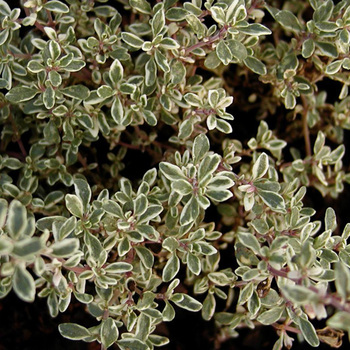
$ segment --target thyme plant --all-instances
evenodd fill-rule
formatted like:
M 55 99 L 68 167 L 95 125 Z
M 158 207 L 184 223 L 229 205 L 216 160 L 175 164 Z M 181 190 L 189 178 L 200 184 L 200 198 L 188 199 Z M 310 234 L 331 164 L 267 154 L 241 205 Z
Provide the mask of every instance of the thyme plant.
M 201 313 L 204 320 L 215 320 L 217 350 L 226 339 L 238 336 L 241 327 L 271 326 L 277 331 L 274 349 L 291 348 L 295 337 L 316 347 L 322 342 L 339 348 L 344 332 L 350 332 L 350 224 L 337 228 L 336 212 L 329 206 L 322 221 L 306 203 L 310 187 L 325 197 L 337 198 L 350 178 L 343 163 L 345 130 L 350 129 L 350 103 L 349 90 L 350 1 L 208 0 L 177 1 L 117 0 L 21 0 L 18 9 L 0 0 L 0 120 L 1 126 L 0 197 L 0 297 L 4 298 L 12 290 L 25 302 L 45 297 L 51 317 L 64 313 L 72 302 L 85 304 L 86 311 L 96 319 L 95 327 L 72 323 L 59 324 L 59 331 L 65 338 L 101 343 L 101 350 L 116 346 L 121 349 L 148 350 L 167 344 L 169 340 L 157 332 L 157 325 L 174 320 L 178 308 Z M 235 129 L 243 123 L 249 130 L 249 139 L 233 137 Z M 143 157 L 148 169 L 143 171 L 136 165 Z M 325 328 L 316 329 L 314 319 L 324 321 Z M 257 130 L 247 120 L 261 120 Z M 327 86 L 335 87 L 336 93 L 327 91 Z M 234 109 L 244 116 L 234 118 Z

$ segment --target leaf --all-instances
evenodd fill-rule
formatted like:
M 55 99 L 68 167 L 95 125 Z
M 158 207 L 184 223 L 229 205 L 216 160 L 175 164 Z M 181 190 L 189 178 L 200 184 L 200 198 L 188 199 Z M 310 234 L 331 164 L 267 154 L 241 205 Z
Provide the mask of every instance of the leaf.
M 239 27 L 237 28 L 240 32 L 244 34 L 257 36 L 264 35 L 268 35 L 272 33 L 270 29 L 259 23 L 254 23 L 252 24 L 247 25 L 249 26 Z
M 193 192 L 193 188 L 191 184 L 186 180 L 182 179 L 178 180 L 177 180 L 172 183 L 172 189 L 183 196 L 190 194 Z
M 268 170 L 269 166 L 269 159 L 266 153 L 262 152 L 264 153 L 261 153 L 257 160 L 255 162 L 252 169 L 252 178 L 254 179 L 258 179 L 264 176 Z
M 100 333 L 101 338 L 101 342 L 106 349 L 112 345 L 116 342 L 119 336 L 119 332 L 115 322 L 111 317 L 106 318 L 108 319 L 103 320 Z
M 335 283 L 337 291 L 341 297 L 345 300 L 347 299 L 350 294 L 350 271 L 348 267 L 344 264 L 341 262 L 337 262 L 335 266 Z
M 198 301 L 192 297 L 186 294 L 182 293 L 176 293 L 171 296 L 170 300 L 176 304 L 176 305 L 189 311 L 193 311 L 194 312 L 198 311 L 202 309 L 202 304 Z
M 243 61 L 245 65 L 255 73 L 259 74 L 260 75 L 265 75 L 267 72 L 266 66 L 259 60 L 256 58 L 252 56 L 247 56 Z
M 193 31 L 197 36 L 200 40 L 205 34 L 205 27 L 202 23 L 198 17 L 193 14 L 189 14 L 187 15 L 186 15 L 185 19 Z
M 155 82 L 157 78 L 157 67 L 155 61 L 153 57 L 151 57 L 149 61 L 146 63 L 145 68 L 145 82 L 147 86 L 152 86 Z
M 226 41 L 221 40 L 216 47 L 216 52 L 217 56 L 224 65 L 228 65 L 231 61 L 233 57 L 231 52 L 228 46 L 225 42 Z
M 248 232 L 239 232 L 238 235 L 239 240 L 244 244 L 244 246 L 249 248 L 253 250 L 254 253 L 258 254 L 260 251 L 260 244 L 257 239 L 254 235 Z
M 130 46 L 134 48 L 139 49 L 141 48 L 144 42 L 144 41 L 134 34 L 126 32 L 122 32 L 121 34 L 122 40 Z
M 172 280 L 176 275 L 178 272 L 180 268 L 180 263 L 179 259 L 175 253 L 173 253 L 167 262 L 163 270 L 162 275 L 162 279 L 164 282 L 168 282 Z
M 199 134 L 195 139 L 193 143 L 192 150 L 192 155 L 194 163 L 195 164 L 197 164 L 206 154 L 209 151 L 210 147 L 209 140 L 205 134 Z
M 153 17 L 152 22 L 152 27 L 153 37 L 155 38 L 163 29 L 165 25 L 165 17 L 163 9 L 161 9 L 157 11 Z
M 300 317 L 298 321 L 299 326 L 302 333 L 305 339 L 310 345 L 314 347 L 318 347 L 320 343 L 319 339 L 318 339 L 316 331 L 314 327 L 310 321 L 301 317 Z
M 16 240 L 20 238 L 24 233 L 26 229 L 27 225 L 27 213 L 26 209 L 23 205 L 22 203 L 15 199 L 13 200 L 12 200 L 9 206 L 6 227 L 11 237 Z
M 168 179 L 172 181 L 180 180 L 181 179 L 185 179 L 186 181 L 186 177 L 185 176 L 179 167 L 173 164 L 166 162 L 161 162 L 159 165 L 160 170 L 164 176 Z
M 198 276 L 200 274 L 201 270 L 201 263 L 199 258 L 195 255 L 191 253 L 188 253 L 187 256 L 187 265 L 189 269 L 193 274 Z
M 39 237 L 29 237 L 16 242 L 15 243 L 13 249 L 13 254 L 14 254 L 20 257 L 24 257 L 38 253 L 44 246 L 42 240 L 39 239 Z
M 257 317 L 257 321 L 265 325 L 270 325 L 280 320 L 284 310 L 285 310 L 285 306 L 276 306 L 262 313 Z
M 98 261 L 104 249 L 101 243 L 98 238 L 90 233 L 91 232 L 86 231 L 84 234 L 84 240 L 87 247 L 90 255 L 93 260 L 97 262 Z
M 131 7 L 144 14 L 151 14 L 152 10 L 150 5 L 148 1 L 144 0 L 129 0 L 129 3 Z
M 152 268 L 154 264 L 154 257 L 150 250 L 145 247 L 141 246 L 136 246 L 135 249 L 137 255 L 140 259 L 143 265 L 147 268 Z
M 115 87 L 122 80 L 124 72 L 124 69 L 121 63 L 118 59 L 115 59 L 111 65 L 109 71 L 109 76 L 111 80 Z
M 284 200 L 282 196 L 274 192 L 262 190 L 258 189 L 257 193 L 266 205 L 273 209 L 277 211 L 284 211 L 285 209 L 285 204 Z
M 33 278 L 31 274 L 27 271 L 25 267 L 21 265 L 17 265 L 13 276 L 13 289 L 17 296 L 22 300 L 26 302 L 33 302 L 35 298 L 35 283 Z
M 58 13 L 69 13 L 69 7 L 60 1 L 54 0 L 50 1 L 49 1 L 44 4 L 43 7 L 44 8 L 47 10 Z
M 123 125 L 124 111 L 123 106 L 118 96 L 115 96 L 111 109 L 111 114 L 114 121 L 119 125 Z
M 132 271 L 133 267 L 130 263 L 122 262 L 116 262 L 110 264 L 106 267 L 104 269 L 107 273 L 112 274 L 122 274 L 127 272 Z
M 5 16 L 10 16 L 11 14 L 11 9 L 8 5 L 6 1 L 0 0 L 0 13 Z
M 282 289 L 283 293 L 287 299 L 291 300 L 291 301 L 300 305 L 304 305 L 308 304 L 316 298 L 317 298 L 317 295 L 304 286 L 294 285 L 285 285 Z
M 334 231 L 337 227 L 337 223 L 336 216 L 335 212 L 333 208 L 329 207 L 330 208 L 327 208 L 325 215 L 325 230 L 331 230 L 331 232 L 335 232 Z
M 89 185 L 86 180 L 79 178 L 78 178 L 74 180 L 74 186 L 76 195 L 78 196 L 81 201 L 83 205 L 84 211 L 86 211 L 90 202 L 91 198 L 91 190 Z
M 84 327 L 75 323 L 63 323 L 58 326 L 59 331 L 62 336 L 69 339 L 74 340 L 82 340 L 91 336 L 91 335 L 87 328 Z
M 76 252 L 79 248 L 79 240 L 76 238 L 69 238 L 58 242 L 53 243 L 50 247 L 52 249 L 52 253 L 54 256 L 61 257 L 69 257 L 76 253 Z
M 145 343 L 138 339 L 134 338 L 125 338 L 117 341 L 117 343 L 120 347 L 123 350 L 149 350 L 149 348 Z
M 296 32 L 300 32 L 302 29 L 300 23 L 298 19 L 291 11 L 287 10 L 282 10 L 277 13 L 275 17 L 277 21 L 281 24 L 282 27 L 288 30 Z
M 32 99 L 35 95 L 39 93 L 37 89 L 24 86 L 18 86 L 13 88 L 4 96 L 8 99 L 7 100 L 13 103 L 17 103 L 27 101 Z
M 65 203 L 67 208 L 70 212 L 72 214 L 77 217 L 82 218 L 84 214 L 84 209 L 83 204 L 81 200 L 78 196 L 70 194 L 67 194 L 65 197 Z
M 190 200 L 184 206 L 180 216 L 180 224 L 182 225 L 186 225 L 192 222 L 198 217 L 200 208 L 199 205 L 197 198 L 193 195 Z
M 43 100 L 44 104 L 47 109 L 51 109 L 54 107 L 55 103 L 55 92 L 51 85 L 50 86 L 46 88 L 43 94 Z
M 78 84 L 79 85 L 74 85 L 66 87 L 67 88 L 60 89 L 60 92 L 69 97 L 74 98 L 81 100 L 84 100 L 88 98 L 90 94 L 90 91 L 86 86 Z
M 209 293 L 208 293 L 203 303 L 202 311 L 202 315 L 203 319 L 207 321 L 211 320 L 215 312 L 216 304 L 215 298 L 213 294 Z

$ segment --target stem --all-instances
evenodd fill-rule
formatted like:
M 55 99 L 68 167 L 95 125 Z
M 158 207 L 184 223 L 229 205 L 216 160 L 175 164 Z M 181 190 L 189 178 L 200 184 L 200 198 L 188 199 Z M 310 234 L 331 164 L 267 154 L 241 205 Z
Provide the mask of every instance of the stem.
M 201 41 L 185 49 L 185 53 L 184 56 L 187 56 L 189 53 L 198 48 L 200 48 L 204 46 L 208 46 L 212 44 L 216 41 L 222 39 L 226 33 L 228 29 L 228 26 L 226 25 L 220 29 L 216 34 L 209 38 L 206 38 L 206 40 Z

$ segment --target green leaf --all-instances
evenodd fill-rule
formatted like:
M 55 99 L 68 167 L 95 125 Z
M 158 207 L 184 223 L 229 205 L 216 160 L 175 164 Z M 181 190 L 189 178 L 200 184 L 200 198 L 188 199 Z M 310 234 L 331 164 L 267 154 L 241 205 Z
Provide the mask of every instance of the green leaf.
M 188 253 L 187 256 L 187 265 L 190 271 L 194 274 L 198 276 L 200 274 L 201 270 L 201 263 L 199 258 L 195 255 L 191 253 Z
M 6 227 L 11 237 L 16 240 L 21 237 L 24 233 L 26 229 L 27 225 L 27 214 L 26 209 L 23 205 L 22 203 L 15 199 L 13 200 L 12 200 L 9 206 L 8 212 L 8 216 L 6 224 Z
M 82 218 L 84 213 L 84 208 L 83 204 L 81 200 L 78 196 L 70 194 L 67 194 L 65 197 L 65 203 L 67 208 L 70 212 L 72 214 L 77 217 Z
M 161 53 L 160 50 L 155 50 L 155 60 L 157 64 L 162 71 L 166 73 L 170 71 L 170 67 L 167 61 L 167 60 L 166 56 Z
M 157 119 L 155 115 L 152 111 L 145 109 L 142 112 L 145 120 L 150 126 L 154 126 L 157 125 Z
M 5 30 L 0 31 L 0 45 L 3 45 L 5 43 L 9 36 L 10 30 L 7 28 L 3 29 Z
M 165 25 L 165 17 L 163 9 L 161 9 L 157 11 L 153 17 L 151 26 L 152 26 L 153 37 L 155 38 L 163 29 Z
M 163 319 L 165 322 L 169 322 L 173 320 L 175 317 L 175 311 L 172 305 L 167 301 L 165 301 L 165 307 L 162 313 Z
M 0 0 L 0 13 L 5 16 L 10 16 L 11 14 L 11 9 L 8 5 L 6 1 Z
M 91 232 L 86 231 L 84 235 L 84 240 L 89 252 L 92 259 L 97 262 L 99 259 L 104 249 L 101 243 L 98 238 L 90 233 Z
M 195 164 L 196 164 L 201 160 L 202 160 L 205 155 L 209 152 L 210 147 L 209 140 L 205 134 L 199 134 L 195 139 L 193 143 L 192 150 L 192 155 L 194 163 Z
M 143 265 L 147 268 L 152 268 L 154 263 L 154 257 L 150 250 L 145 247 L 141 246 L 137 246 L 133 249 L 135 249 L 137 255 L 140 259 Z
M 259 23 L 253 23 L 243 27 L 238 27 L 238 30 L 242 33 L 244 34 L 257 36 L 264 35 L 268 35 L 272 33 L 270 29 Z
M 300 317 L 298 321 L 299 326 L 302 333 L 305 339 L 310 345 L 314 347 L 318 347 L 320 343 L 319 339 L 318 339 L 316 331 L 314 327 L 310 321 L 301 317 Z
M 42 240 L 41 241 L 39 237 L 29 237 L 16 242 L 15 243 L 13 249 L 13 254 L 14 254 L 20 257 L 25 257 L 30 255 L 37 254 L 44 246 Z
M 188 13 L 184 8 L 178 7 L 173 7 L 169 9 L 168 9 L 166 13 L 166 18 L 171 21 L 175 21 L 179 22 L 185 20 Z
M 257 317 L 257 321 L 265 325 L 270 325 L 280 320 L 284 310 L 285 310 L 285 306 L 276 306 L 262 313 Z
M 160 170 L 164 176 L 168 179 L 172 181 L 174 181 L 182 179 L 186 179 L 186 177 L 178 166 L 175 165 L 167 162 L 161 162 L 159 165 Z
M 178 306 L 189 311 L 191 311 L 196 312 L 201 310 L 202 308 L 202 304 L 198 301 L 192 297 L 186 294 L 182 293 L 176 293 L 171 296 L 170 300 L 176 304 Z
M 184 206 L 180 216 L 180 224 L 182 225 L 186 225 L 192 222 L 198 217 L 200 208 L 199 209 L 199 204 L 197 198 L 193 195 L 190 200 Z
M 103 320 L 100 333 L 101 338 L 101 342 L 106 349 L 112 345 L 116 342 L 119 336 L 119 332 L 115 322 L 111 317 L 106 318 L 108 319 Z
M 245 65 L 255 73 L 261 75 L 265 75 L 267 72 L 266 66 L 259 60 L 256 58 L 252 56 L 247 56 L 243 61 Z
M 205 27 L 202 23 L 198 17 L 193 14 L 190 14 L 186 15 L 185 19 L 193 31 L 197 36 L 200 39 L 204 37 L 205 33 Z
M 49 72 L 48 76 L 49 80 L 54 87 L 58 87 L 60 86 L 62 82 L 62 78 L 60 74 L 56 71 L 53 70 Z
M 182 179 L 178 180 L 177 180 L 172 183 L 172 189 L 183 196 L 190 194 L 193 192 L 193 188 L 191 184 L 186 180 Z
M 61 257 L 69 257 L 76 253 L 76 252 L 79 248 L 79 240 L 76 238 L 70 238 L 57 242 L 53 243 L 50 247 L 51 250 L 52 248 L 52 253 L 54 256 Z
M 296 32 L 300 32 L 302 29 L 300 23 L 298 19 L 291 11 L 287 10 L 282 10 L 277 13 L 275 17 L 277 21 L 281 24 L 282 27 L 288 30 Z
M 153 57 L 151 57 L 149 61 L 146 63 L 145 68 L 145 82 L 147 86 L 152 86 L 155 82 L 157 78 L 157 66 Z
M 35 283 L 33 278 L 31 274 L 27 271 L 25 267 L 21 265 L 17 265 L 13 276 L 13 289 L 17 296 L 22 300 L 26 302 L 33 302 L 35 298 Z
M 86 86 L 78 84 L 79 85 L 74 85 L 66 87 L 67 88 L 60 89 L 60 92 L 69 97 L 74 98 L 81 100 L 84 100 L 88 98 L 90 94 L 90 92 L 88 88 Z
M 337 223 L 336 216 L 335 212 L 333 208 L 329 207 L 330 208 L 327 208 L 325 215 L 325 230 L 331 230 L 331 232 L 335 232 L 334 231 L 337 227 Z
M 262 190 L 258 189 L 257 193 L 266 205 L 273 209 L 277 211 L 284 211 L 285 209 L 285 204 L 284 200 L 282 196 L 274 192 Z
M 268 170 L 269 166 L 269 159 L 266 153 L 262 152 L 264 153 L 261 153 L 257 160 L 255 162 L 252 169 L 252 178 L 254 179 L 258 179 L 264 176 Z
M 18 86 L 13 88 L 4 96 L 8 99 L 7 100 L 13 103 L 17 103 L 27 101 L 32 99 L 35 95 L 39 93 L 40 92 L 36 89 L 25 86 Z
M 215 298 L 213 294 L 209 293 L 208 293 L 203 303 L 202 314 L 203 319 L 207 321 L 211 320 L 215 312 L 216 304 Z
M 124 111 L 123 105 L 122 104 L 118 96 L 115 96 L 111 109 L 111 113 L 112 117 L 117 124 L 119 125 L 123 125 Z
M 232 56 L 239 61 L 240 61 L 244 60 L 247 56 L 247 50 L 245 46 L 240 42 L 238 40 L 230 39 L 225 41 L 227 42 L 226 43 L 231 52 Z
M 248 232 L 239 232 L 238 235 L 239 240 L 244 244 L 244 246 L 249 248 L 253 250 L 254 253 L 258 254 L 260 251 L 260 244 L 257 239 L 254 235 Z
M 58 13 L 69 13 L 69 7 L 60 1 L 54 0 L 52 0 L 47 2 L 43 5 L 43 9 L 44 8 L 47 10 Z
M 314 292 L 311 291 L 307 288 L 303 286 L 295 285 L 287 285 L 282 288 L 284 294 L 286 298 L 300 305 L 304 305 L 309 304 L 310 301 L 314 300 L 318 297 L 317 296 Z
M 70 63 L 65 66 L 64 65 L 64 70 L 70 72 L 76 72 L 80 71 L 84 66 L 85 68 L 86 63 L 82 60 L 77 59 L 73 59 Z
M 141 48 L 144 42 L 144 41 L 134 34 L 126 32 L 122 32 L 121 34 L 122 40 L 130 46 L 134 48 L 139 49 Z
M 54 40 L 50 40 L 48 44 L 48 47 L 51 58 L 54 61 L 56 61 L 59 57 L 61 53 L 61 49 L 59 44 L 55 41 Z
M 144 14 L 151 14 L 152 10 L 152 9 L 148 1 L 144 0 L 129 0 L 129 3 L 131 7 Z
M 180 263 L 179 259 L 175 253 L 173 253 L 167 262 L 163 270 L 162 275 L 162 279 L 164 282 L 168 282 L 172 280 L 176 275 L 178 272 L 180 268 Z
M 337 262 L 335 266 L 335 283 L 337 291 L 339 294 L 343 299 L 343 300 L 347 300 L 347 299 L 350 294 L 350 271 L 348 267 L 344 264 L 341 262 Z
M 123 77 L 124 71 L 124 69 L 121 63 L 118 59 L 115 59 L 111 65 L 109 71 L 109 76 L 114 86 L 117 86 L 118 83 L 120 83 Z
M 132 271 L 133 267 L 130 263 L 122 262 L 115 262 L 108 265 L 108 266 L 104 268 L 105 271 L 110 274 L 122 274 L 127 272 Z
M 216 52 L 217 56 L 224 65 L 228 65 L 231 61 L 233 57 L 233 56 L 228 46 L 225 42 L 226 41 L 221 40 L 216 47 Z
M 134 338 L 125 338 L 117 341 L 118 347 L 119 345 L 122 350 L 149 350 L 149 347 L 142 341 L 138 339 Z
M 43 100 L 44 104 L 47 109 L 51 109 L 54 107 L 55 103 L 55 92 L 51 85 L 50 86 L 46 88 L 43 94 Z
M 58 328 L 61 335 L 66 338 L 73 340 L 82 340 L 91 336 L 91 335 L 87 328 L 84 327 L 80 325 L 73 323 L 62 323 L 64 324 L 60 324 Z
M 78 178 L 74 180 L 74 186 L 76 195 L 78 196 L 81 201 L 83 205 L 84 211 L 86 211 L 90 202 L 91 198 L 91 190 L 89 185 L 86 180 L 79 178 Z

